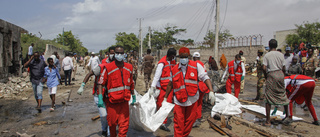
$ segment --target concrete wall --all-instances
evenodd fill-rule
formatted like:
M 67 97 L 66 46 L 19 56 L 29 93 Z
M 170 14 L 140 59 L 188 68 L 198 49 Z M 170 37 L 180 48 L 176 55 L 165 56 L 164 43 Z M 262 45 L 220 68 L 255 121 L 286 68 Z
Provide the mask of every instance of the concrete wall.
M 276 48 L 282 48 L 282 47 L 287 45 L 286 41 L 285 40 L 287 35 L 292 34 L 297 34 L 296 29 L 290 29 L 292 30 L 288 30 L 276 31 L 274 37 L 277 41 L 278 43 L 278 47 Z
M 59 54 L 60 58 L 61 59 L 65 57 L 65 51 L 52 45 L 46 44 L 46 48 L 44 56 L 45 56 L 45 60 L 46 59 L 52 55 L 53 55 L 54 52 L 57 52 Z
M 21 33 L 28 33 L 26 30 L 20 27 L 0 19 L 0 82 L 6 82 L 10 74 L 15 75 L 17 76 L 21 74 L 21 69 L 22 65 L 21 64 L 21 60 L 20 56 L 22 55 L 21 52 L 21 42 L 20 44 Z
M 256 59 L 257 55 L 257 51 L 260 49 L 264 49 L 263 45 L 256 45 L 258 46 L 253 46 L 235 47 L 219 48 L 219 59 L 215 59 L 217 62 L 218 64 L 222 54 L 224 54 L 226 57 L 228 62 L 232 60 L 234 60 L 236 54 L 238 54 L 241 49 L 244 53 L 244 55 L 242 55 L 246 58 L 247 62 L 245 63 L 254 63 L 254 62 Z M 213 56 L 214 58 L 214 52 L 213 48 L 208 48 L 204 49 L 190 49 L 190 53 L 192 54 L 197 51 L 200 52 L 201 56 L 201 61 L 205 63 L 206 62 L 208 61 L 210 56 Z M 160 57 L 162 57 L 166 55 L 167 51 L 168 50 L 161 50 L 160 53 Z M 177 52 L 178 54 L 178 51 Z

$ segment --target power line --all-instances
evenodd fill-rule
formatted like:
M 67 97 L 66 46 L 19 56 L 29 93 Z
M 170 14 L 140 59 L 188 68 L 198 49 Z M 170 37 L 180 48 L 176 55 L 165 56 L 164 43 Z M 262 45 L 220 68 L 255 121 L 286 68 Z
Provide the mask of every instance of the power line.
M 226 7 L 223 21 L 219 31 L 220 32 L 224 24 L 226 16 L 228 5 L 228 0 L 226 0 Z
M 209 19 L 209 17 L 211 15 L 212 15 L 214 9 L 213 6 L 210 8 L 210 11 L 207 16 L 198 34 L 198 35 L 195 40 L 196 41 L 200 35 L 204 27 L 208 20 L 208 18 L 210 21 L 211 19 L 211 18 Z M 209 28 L 209 25 L 208 26 Z

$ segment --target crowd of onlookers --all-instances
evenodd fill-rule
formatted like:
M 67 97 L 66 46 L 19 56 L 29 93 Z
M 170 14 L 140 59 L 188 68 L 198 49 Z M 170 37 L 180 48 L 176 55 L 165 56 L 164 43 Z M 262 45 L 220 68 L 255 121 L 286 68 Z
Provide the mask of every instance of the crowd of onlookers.
M 285 59 L 286 75 L 301 74 L 311 77 L 316 79 L 320 77 L 320 73 L 319 58 L 320 58 L 318 49 L 316 46 L 312 46 L 308 41 L 306 45 L 305 43 L 301 42 L 300 45 L 296 44 L 292 47 L 288 46 L 286 46 L 284 56 Z M 279 53 L 280 52 L 282 50 L 278 49 Z

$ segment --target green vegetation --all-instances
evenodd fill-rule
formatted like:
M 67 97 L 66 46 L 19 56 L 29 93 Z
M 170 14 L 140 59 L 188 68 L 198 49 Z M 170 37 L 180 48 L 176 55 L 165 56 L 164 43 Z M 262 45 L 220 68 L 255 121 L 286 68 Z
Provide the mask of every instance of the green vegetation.
M 296 24 L 295 26 L 297 27 L 297 34 L 289 34 L 286 38 L 286 43 L 288 43 L 290 45 L 298 44 L 302 41 L 305 42 L 309 42 L 313 45 L 319 45 L 320 43 L 320 23 L 318 22 L 311 23 L 307 22 L 306 23 L 299 25 Z
M 215 38 L 215 33 L 212 29 L 212 32 L 210 29 L 209 31 L 204 38 L 205 44 L 209 44 L 211 48 L 212 47 L 214 46 Z M 233 36 L 228 29 L 225 30 L 221 32 L 220 31 L 219 38 L 219 43 L 224 42 L 229 38 L 233 38 L 231 37 Z M 220 44 L 219 46 L 221 46 Z
M 73 35 L 71 31 L 68 31 L 64 33 L 64 39 L 65 47 L 63 44 L 63 39 L 62 41 L 63 35 L 58 33 L 57 38 L 56 38 L 52 40 L 46 39 L 48 40 L 41 39 L 35 35 L 30 33 L 31 34 L 21 34 L 21 40 L 22 52 L 24 59 L 26 56 L 28 51 L 28 47 L 32 44 L 30 43 L 34 43 L 34 46 L 33 51 L 44 52 L 45 52 L 46 44 L 54 45 L 55 47 L 60 48 L 66 51 L 70 51 L 78 53 L 80 55 L 84 55 L 85 52 L 87 52 L 87 50 L 86 48 L 82 46 L 82 42 L 78 38 Z

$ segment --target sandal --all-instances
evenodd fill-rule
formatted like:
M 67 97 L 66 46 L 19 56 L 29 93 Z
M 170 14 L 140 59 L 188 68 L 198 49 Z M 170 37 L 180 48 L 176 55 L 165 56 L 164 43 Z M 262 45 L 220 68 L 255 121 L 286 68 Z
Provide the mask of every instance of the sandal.
M 41 107 L 36 107 L 36 110 L 38 110 L 38 113 L 42 113 Z
M 54 108 L 50 108 L 50 112 L 53 112 L 54 110 Z
M 265 123 L 262 123 L 262 126 L 269 127 L 271 127 L 271 123 L 269 124 Z

